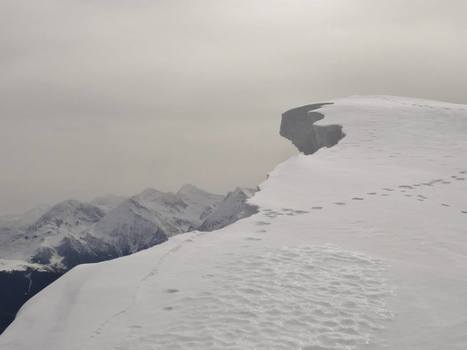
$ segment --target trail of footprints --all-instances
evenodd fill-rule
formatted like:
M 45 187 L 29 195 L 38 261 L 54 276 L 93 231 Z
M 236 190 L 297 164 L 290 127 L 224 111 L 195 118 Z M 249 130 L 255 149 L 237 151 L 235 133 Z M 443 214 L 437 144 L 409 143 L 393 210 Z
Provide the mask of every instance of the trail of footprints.
M 436 108 L 440 109 L 441 108 L 447 111 L 467 111 L 467 108 L 463 107 L 447 107 L 449 106 L 441 107 L 435 107 L 428 104 L 424 104 L 409 102 L 400 102 L 398 103 L 404 105 L 409 106 L 423 108 L 432 109 Z M 396 100 L 390 100 L 394 102 Z
M 428 200 L 430 199 L 423 194 L 417 193 L 418 190 L 424 187 L 442 186 L 451 184 L 456 181 L 461 182 L 465 181 L 467 185 L 467 170 L 461 170 L 455 175 L 450 176 L 448 179 L 434 179 L 430 181 L 413 184 L 405 184 L 397 186 L 397 188 L 387 188 L 389 187 L 382 188 L 380 192 L 367 192 L 366 195 L 370 196 L 380 196 L 387 197 L 399 193 L 408 198 L 421 202 Z M 262 214 L 269 219 L 273 219 L 282 216 L 293 216 L 311 213 L 307 210 L 301 210 L 289 208 L 282 208 L 281 210 L 265 209 L 262 210 Z M 347 202 L 343 201 L 338 201 L 333 203 L 334 206 L 343 206 L 347 205 Z M 256 225 L 262 226 L 272 224 L 268 221 L 257 221 Z M 361 196 L 356 196 L 351 198 L 351 201 L 362 201 L 366 199 Z M 324 206 L 313 206 L 310 211 L 315 211 L 324 209 Z M 440 206 L 455 209 L 448 203 L 440 203 Z M 467 208 L 462 208 L 458 211 L 462 214 L 467 214 Z M 258 230 L 257 233 L 263 233 L 267 230 Z
M 394 317 L 385 303 L 394 290 L 385 277 L 386 265 L 384 261 L 359 253 L 343 250 L 329 245 L 319 246 L 312 245 L 267 250 L 260 254 L 238 256 L 218 266 L 213 274 L 207 276 L 212 282 L 212 288 L 196 291 L 165 290 L 172 295 L 165 306 L 153 312 L 181 313 L 174 318 L 157 327 L 136 324 L 129 326 L 125 338 L 115 349 L 121 350 L 138 349 L 268 349 L 353 350 L 365 344 L 381 343 L 381 339 L 373 337 L 374 332 L 382 329 Z

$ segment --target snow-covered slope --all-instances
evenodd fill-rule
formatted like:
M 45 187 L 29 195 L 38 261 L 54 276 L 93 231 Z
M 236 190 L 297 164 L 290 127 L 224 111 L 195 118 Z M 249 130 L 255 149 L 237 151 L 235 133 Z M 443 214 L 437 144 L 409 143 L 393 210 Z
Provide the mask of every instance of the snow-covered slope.
M 15 215 L 6 215 L 0 216 L 0 247 L 6 246 L 10 242 L 15 239 L 19 236 L 25 233 L 28 227 L 36 222 L 50 207 L 46 205 L 43 205 L 29 210 L 23 213 Z
M 165 241 L 168 236 L 188 231 L 201 225 L 207 215 L 211 213 L 222 200 L 223 196 L 208 193 L 191 185 L 185 185 L 176 193 L 165 193 L 152 189 L 148 189 L 128 199 L 116 196 L 100 197 L 88 203 L 72 200 L 63 201 L 50 208 L 32 221 L 33 213 L 15 218 L 5 218 L 0 248 L 1 257 L 5 259 L 22 260 L 26 263 L 30 262 L 54 267 L 63 270 L 70 268 L 80 263 L 94 262 L 129 254 Z
M 305 349 L 421 349 L 467 349 L 467 313 L 464 307 L 467 289 L 467 106 L 414 99 L 383 96 L 342 98 L 313 111 L 321 113 L 325 118 L 314 121 L 322 142 L 298 143 L 304 147 L 326 146 L 312 155 L 298 155 L 277 166 L 249 203 L 259 206 L 259 213 L 215 232 L 194 232 L 173 237 L 163 244 L 127 257 L 102 263 L 78 266 L 27 303 L 13 323 L 0 338 L 0 347 L 5 350 L 40 349 Z M 329 148 L 326 125 L 341 125 L 346 136 Z
M 247 188 L 237 188 L 233 191 L 228 193 L 221 203 L 217 207 L 214 211 L 207 216 L 202 224 L 197 228 L 201 231 L 211 231 L 219 229 L 231 224 L 243 218 L 248 217 L 257 212 L 257 208 L 246 201 L 253 196 L 255 192 L 255 190 Z
M 2 257 L 6 258 L 21 259 L 28 261 L 45 264 L 60 264 L 61 257 L 57 255 L 53 248 L 60 244 L 63 239 L 79 235 L 82 231 L 98 221 L 104 216 L 104 212 L 97 207 L 90 204 L 81 202 L 74 200 L 68 200 L 59 203 L 52 207 L 24 230 L 18 231 L 11 235 L 11 239 L 1 246 Z
M 170 236 L 189 231 L 199 226 L 206 212 L 212 211 L 222 199 L 223 196 L 211 194 L 192 185 L 185 185 L 176 193 L 166 193 L 151 189 L 147 189 L 123 202 L 107 214 L 95 225 L 83 233 L 84 239 L 91 246 L 93 241 L 99 240 L 99 247 L 106 249 L 109 244 L 115 252 L 113 257 L 130 254 L 150 247 L 164 241 Z

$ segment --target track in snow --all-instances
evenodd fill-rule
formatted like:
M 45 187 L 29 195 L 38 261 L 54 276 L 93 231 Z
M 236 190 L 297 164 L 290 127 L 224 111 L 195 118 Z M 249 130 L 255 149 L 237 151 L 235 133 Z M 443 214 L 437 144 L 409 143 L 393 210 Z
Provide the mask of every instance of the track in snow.
M 239 256 L 218 267 L 217 272 L 208 276 L 216 288 L 189 294 L 177 289 L 167 289 L 166 293 L 173 295 L 170 303 L 153 312 L 161 317 L 166 313 L 179 313 L 175 323 L 168 322 L 158 329 L 151 329 L 151 323 L 130 325 L 124 342 L 114 348 L 119 350 L 138 349 L 288 349 L 296 348 L 310 349 L 355 349 L 358 345 L 372 343 L 372 333 L 382 328 L 393 316 L 386 306 L 386 299 L 393 291 L 384 278 L 385 265 L 383 261 L 358 253 L 346 251 L 330 246 L 303 246 L 273 250 L 261 255 Z

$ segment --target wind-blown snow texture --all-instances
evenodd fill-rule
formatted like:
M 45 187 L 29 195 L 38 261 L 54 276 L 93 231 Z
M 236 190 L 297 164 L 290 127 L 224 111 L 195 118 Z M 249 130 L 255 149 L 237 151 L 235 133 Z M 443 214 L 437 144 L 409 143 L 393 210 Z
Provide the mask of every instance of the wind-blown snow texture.
M 297 155 L 275 168 L 249 203 L 259 207 L 259 213 L 215 232 L 195 232 L 173 237 L 163 244 L 127 257 L 102 263 L 78 266 L 27 303 L 13 323 L 0 338 L 0 348 L 8 350 L 37 349 L 263 349 L 347 350 L 352 349 L 467 349 L 467 314 L 464 306 L 467 293 L 467 106 L 414 99 L 383 96 L 341 98 L 314 111 L 325 116 L 312 125 L 341 125 L 346 136 L 331 148 L 323 148 L 311 156 Z

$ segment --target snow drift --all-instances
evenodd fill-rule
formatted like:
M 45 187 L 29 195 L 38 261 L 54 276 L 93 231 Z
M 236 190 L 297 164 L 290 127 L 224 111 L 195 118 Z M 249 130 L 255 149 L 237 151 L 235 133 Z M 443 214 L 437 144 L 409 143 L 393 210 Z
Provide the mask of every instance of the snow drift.
M 317 103 L 319 104 L 306 105 L 301 107 L 295 108 L 283 113 L 280 130 L 280 135 L 292 141 L 299 151 L 307 155 L 312 154 L 323 147 L 331 147 L 338 143 L 345 135 L 342 130 L 342 125 L 315 125 L 316 122 L 324 118 L 324 114 L 314 111 L 320 108 L 331 103 Z

